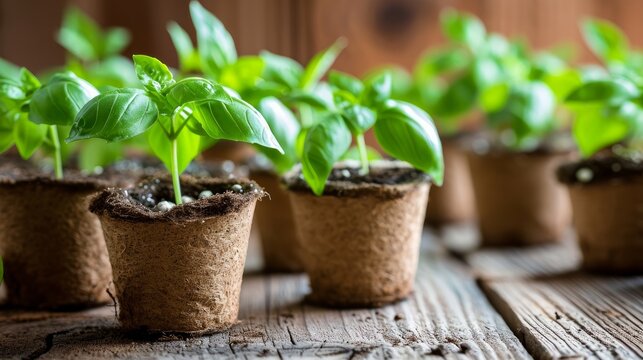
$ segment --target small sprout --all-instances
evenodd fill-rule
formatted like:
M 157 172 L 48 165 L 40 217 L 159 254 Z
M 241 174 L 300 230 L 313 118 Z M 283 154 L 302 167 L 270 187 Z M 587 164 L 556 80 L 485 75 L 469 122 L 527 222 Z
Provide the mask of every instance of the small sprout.
M 189 196 L 184 196 L 186 195 L 182 196 L 182 198 L 181 198 L 183 203 L 189 203 L 194 201 L 194 198 L 193 198 Z
M 174 203 L 167 201 L 162 201 L 158 203 L 154 209 L 155 211 L 162 212 L 166 212 L 170 210 L 176 206 Z
M 203 190 L 198 196 L 199 199 L 205 199 L 213 196 L 213 192 L 209 190 Z
M 580 168 L 576 173 L 576 178 L 581 182 L 586 182 L 584 183 L 591 181 L 593 177 L 593 173 L 591 169 L 585 168 Z
M 236 193 L 243 193 L 243 187 L 239 184 L 235 184 L 231 186 L 231 190 Z

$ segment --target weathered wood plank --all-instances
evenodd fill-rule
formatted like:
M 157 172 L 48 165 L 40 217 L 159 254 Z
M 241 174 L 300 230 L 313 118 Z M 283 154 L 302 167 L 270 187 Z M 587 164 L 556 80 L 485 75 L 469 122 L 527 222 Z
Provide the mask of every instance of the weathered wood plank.
M 484 282 L 483 287 L 491 302 L 507 321 L 531 354 L 538 359 L 643 359 L 643 277 L 615 278 L 576 274 L 554 278 L 527 280 L 501 280 Z
M 487 359 L 529 358 L 529 354 L 485 298 L 467 269 L 456 261 L 440 256 L 424 254 L 421 261 L 414 294 L 408 300 L 378 309 L 333 310 L 308 305 L 303 301 L 308 289 L 307 278 L 302 275 L 246 275 L 242 289 L 240 323 L 227 332 L 195 339 L 158 341 L 131 337 L 119 331 L 111 307 L 76 313 L 36 313 L 20 312 L 5 309 L 0 312 L 0 358 L 96 358 L 121 357 L 134 358 L 167 357 L 190 358 L 217 355 L 225 357 L 241 356 L 351 358 L 409 358 L 413 357 Z

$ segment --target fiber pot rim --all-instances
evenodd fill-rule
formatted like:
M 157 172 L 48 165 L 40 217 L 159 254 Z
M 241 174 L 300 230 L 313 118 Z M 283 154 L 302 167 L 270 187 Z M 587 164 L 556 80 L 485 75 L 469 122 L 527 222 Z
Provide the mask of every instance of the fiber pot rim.
M 323 194 L 319 197 L 331 196 L 338 197 L 352 197 L 375 196 L 385 199 L 392 199 L 401 197 L 407 192 L 422 184 L 430 184 L 433 182 L 430 176 L 414 168 L 407 163 L 396 160 L 378 160 L 370 163 L 371 171 L 386 170 L 394 170 L 409 171 L 414 177 L 405 182 L 401 182 L 392 184 L 385 184 L 369 182 L 357 182 L 338 180 L 327 180 Z M 282 182 L 289 191 L 297 193 L 313 194 L 311 188 L 301 178 L 301 165 L 298 165 L 282 177 Z M 355 161 L 346 161 L 335 164 L 334 169 L 355 169 L 359 168 L 359 163 Z
M 130 189 L 108 188 L 102 191 L 91 199 L 89 210 L 99 216 L 108 216 L 113 219 L 137 223 L 181 223 L 201 221 L 238 211 L 250 203 L 265 196 L 266 192 L 252 180 L 242 179 L 197 178 L 185 175 L 181 177 L 181 188 L 192 190 L 198 189 L 204 190 L 209 187 L 239 184 L 244 185 L 252 185 L 260 191 L 254 192 L 236 193 L 228 189 L 222 192 L 216 192 L 210 197 L 182 204 L 164 212 L 155 212 L 139 203 L 132 202 L 125 192 Z M 169 179 L 165 177 L 160 179 L 162 184 L 166 186 L 171 186 Z
M 563 164 L 556 169 L 556 176 L 559 181 L 568 186 L 580 186 L 606 184 L 615 181 L 639 181 L 643 180 L 643 161 L 637 161 L 617 156 L 602 156 L 600 157 L 589 158 Z M 578 172 L 583 169 L 587 169 L 591 178 L 587 180 L 578 179 Z M 614 166 L 618 166 L 618 170 L 615 170 Z
M 43 185 L 49 187 L 55 187 L 63 189 L 93 192 L 94 191 L 102 190 L 110 186 L 110 182 L 104 179 L 88 176 L 83 176 L 79 174 L 73 174 L 66 176 L 62 179 L 57 179 L 50 176 L 38 174 L 5 174 L 0 176 L 0 186 L 7 187 L 15 187 L 24 186 Z

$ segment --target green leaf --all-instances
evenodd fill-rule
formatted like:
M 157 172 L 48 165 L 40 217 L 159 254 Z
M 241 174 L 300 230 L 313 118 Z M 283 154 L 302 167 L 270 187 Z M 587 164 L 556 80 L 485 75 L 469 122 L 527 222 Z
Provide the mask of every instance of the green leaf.
M 257 149 L 264 154 L 273 164 L 277 173 L 283 173 L 291 169 L 297 163 L 298 159 L 296 148 L 296 142 L 300 130 L 300 126 L 294 114 L 282 103 L 274 97 L 270 97 L 261 100 L 257 109 L 262 114 L 276 139 L 284 151 L 284 154 L 279 154 L 276 150 L 263 147 Z
M 318 196 L 322 194 L 329 176 L 335 163 L 346 153 L 350 146 L 351 142 L 351 134 L 343 119 L 339 115 L 333 114 L 328 114 L 326 118 L 322 120 L 308 130 L 303 146 L 302 163 L 302 170 L 304 178 L 311 188 L 314 194 Z
M 221 75 L 219 81 L 223 85 L 233 89 L 236 91 L 241 91 L 255 86 L 262 76 L 264 68 L 264 62 L 260 57 L 254 56 L 245 56 L 238 59 L 238 61 L 233 64 L 222 69 Z
M 336 71 L 330 71 L 328 78 L 330 85 L 340 90 L 346 91 L 352 94 L 354 97 L 359 98 L 362 93 L 364 89 L 364 84 L 357 78 L 348 74 Z
M 20 81 L 22 88 L 26 94 L 32 94 L 36 90 L 41 87 L 41 84 L 37 77 L 26 68 L 20 68 Z
M 26 98 L 26 94 L 21 85 L 20 84 L 8 79 L 4 79 L 0 78 L 0 98 L 3 100 L 22 100 Z
M 346 42 L 343 38 L 339 38 L 333 45 L 314 56 L 304 70 L 300 82 L 299 87 L 303 89 L 309 89 L 315 87 L 319 81 L 331 67 L 341 52 L 346 46 Z
M 272 133 L 266 121 L 260 113 L 250 105 L 242 100 L 237 98 L 225 97 L 188 102 L 181 107 L 176 111 L 186 121 L 192 117 L 199 122 L 204 131 L 212 138 L 217 139 L 239 141 L 255 144 L 275 149 L 282 153 L 284 152 Z
M 545 75 L 543 80 L 550 88 L 554 93 L 558 101 L 562 101 L 568 97 L 571 92 L 582 84 L 582 77 L 580 72 L 575 69 L 564 69 L 564 70 Z
M 230 97 L 222 86 L 216 84 L 206 79 L 195 77 L 181 79 L 169 88 L 165 96 L 170 105 L 175 108 L 189 102 L 206 99 L 212 97 Z
M 378 107 L 382 104 L 387 100 L 391 98 L 392 86 L 392 80 L 390 74 L 386 73 L 382 73 L 380 76 L 372 77 L 365 85 L 365 91 L 363 97 L 364 103 L 372 107 Z
M 284 86 L 290 89 L 294 89 L 298 87 L 303 75 L 303 67 L 296 61 L 287 57 L 274 54 L 267 51 L 261 51 L 260 56 L 264 62 L 264 70 L 262 76 L 266 81 L 274 82 Z
M 514 90 L 515 94 L 512 94 L 513 98 L 509 104 L 511 112 L 518 117 L 527 128 L 525 132 L 539 131 L 547 128 L 552 120 L 555 108 L 555 97 L 549 88 L 543 82 L 531 82 L 516 87 Z
M 315 93 L 306 91 L 296 90 L 285 96 L 284 101 L 289 104 L 298 105 L 305 104 L 313 107 L 317 109 L 325 110 L 334 108 L 334 104 L 332 100 Z
M 416 168 L 430 175 L 435 183 L 440 186 L 443 181 L 444 164 L 441 143 L 436 129 L 429 115 L 414 105 L 398 101 L 389 101 L 386 107 L 378 115 L 378 119 L 374 127 L 376 137 L 379 143 L 386 152 L 397 159 L 408 162 Z
M 139 87 L 140 83 L 131 60 L 121 56 L 114 56 L 86 68 L 87 74 L 82 76 L 93 85 L 99 89 L 105 91 L 123 87 Z
M 581 23 L 581 30 L 585 41 L 594 54 L 604 61 L 609 62 L 625 60 L 628 54 L 628 41 L 625 35 L 613 24 L 607 21 L 592 19 L 587 19 Z
M 103 43 L 102 33 L 98 25 L 92 19 L 76 8 L 69 8 L 65 13 L 62 25 L 57 37 L 58 43 L 63 46 L 66 50 L 74 56 L 84 61 L 94 61 L 99 59 L 101 55 L 101 47 Z
M 79 78 L 72 73 L 57 73 L 46 84 L 34 92 L 31 98 L 29 115 L 29 119 L 37 124 L 58 125 L 71 125 L 79 111 L 87 102 L 99 94 L 97 90 L 89 83 Z
M 106 31 L 104 35 L 104 45 L 103 52 L 101 55 L 103 58 L 117 55 L 118 54 L 125 49 L 130 42 L 130 34 L 126 29 L 122 28 L 113 28 Z
M 575 102 L 593 103 L 600 102 L 606 102 L 621 103 L 626 100 L 638 97 L 640 93 L 636 86 L 629 82 L 622 80 L 600 80 L 596 81 L 590 81 L 585 83 L 570 93 L 566 99 L 566 102 L 570 103 Z
M 15 81 L 13 82 L 18 82 L 20 77 L 19 75 L 20 71 L 20 67 L 17 66 L 1 58 L 0 59 L 0 78 L 4 78 L 7 79 Z
M 465 45 L 474 52 L 482 46 L 485 40 L 486 32 L 484 25 L 479 19 L 474 16 L 452 10 L 447 10 L 441 14 L 441 23 L 443 32 L 451 42 Z
M 14 140 L 19 153 L 23 159 L 29 159 L 44 141 L 47 134 L 47 128 L 48 127 L 32 123 L 26 116 L 20 116 L 14 127 L 13 132 Z
M 144 132 L 152 126 L 159 116 L 157 106 L 142 90 L 134 89 L 117 89 L 102 94 L 89 101 L 79 112 L 67 138 L 67 142 L 90 138 L 100 138 L 109 141 L 119 141 L 131 138 Z
M 190 6 L 190 11 L 193 23 L 196 30 L 198 49 L 204 73 L 216 78 L 224 68 L 236 62 L 237 58 L 237 54 L 234 42 L 230 34 L 223 25 L 213 14 L 208 11 L 197 1 L 191 1 Z
M 15 138 L 13 133 L 13 129 L 12 127 L 8 128 L 0 127 L 0 153 L 2 153 L 6 151 L 14 145 L 14 140 Z
M 194 48 L 192 41 L 189 35 L 180 25 L 175 22 L 168 23 L 167 29 L 177 53 L 179 61 L 179 68 L 183 73 L 199 69 L 200 65 L 198 52 Z
M 78 151 L 78 163 L 81 170 L 89 172 L 93 172 L 98 168 L 107 166 L 114 163 L 123 157 L 123 145 L 118 143 L 110 143 L 97 139 L 90 139 L 92 140 L 87 140 L 82 143 L 81 151 Z
M 376 119 L 376 114 L 370 108 L 363 106 L 357 105 L 353 105 L 348 107 L 343 111 L 342 115 L 346 122 L 353 135 L 358 135 L 362 134 L 372 127 L 375 123 Z
M 505 83 L 499 83 L 483 90 L 480 95 L 480 103 L 482 110 L 488 113 L 498 111 L 505 105 L 507 100 L 509 96 L 509 85 Z
M 137 76 L 144 86 L 149 91 L 161 93 L 166 88 L 174 83 L 173 76 L 167 66 L 157 59 L 146 55 L 134 55 L 133 59 Z
M 610 114 L 602 104 L 593 104 L 575 108 L 574 111 L 576 118 L 573 124 L 572 131 L 575 140 L 581 153 L 584 157 L 588 157 L 599 151 L 624 139 L 630 134 L 631 128 L 628 120 Z
M 201 149 L 200 147 L 201 137 L 189 131 L 181 131 L 176 139 L 177 143 L 178 167 L 178 172 L 182 173 L 187 167 L 199 154 Z M 161 126 L 160 120 L 153 126 L 148 133 L 148 140 L 149 146 L 152 151 L 164 164 L 170 171 L 172 164 L 172 147 L 170 139 L 166 135 Z M 170 126 L 169 121 L 165 126 Z
M 454 118 L 463 116 L 473 109 L 477 101 L 479 93 L 475 82 L 470 74 L 464 74 L 452 82 L 446 90 L 439 98 L 435 107 L 431 113 L 440 118 Z

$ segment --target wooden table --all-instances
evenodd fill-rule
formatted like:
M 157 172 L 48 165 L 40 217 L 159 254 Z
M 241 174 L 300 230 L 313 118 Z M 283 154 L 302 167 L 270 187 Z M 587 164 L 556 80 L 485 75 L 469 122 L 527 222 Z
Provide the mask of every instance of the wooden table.
M 439 234 L 426 233 L 414 294 L 408 300 L 378 309 L 335 310 L 316 307 L 302 303 L 309 286 L 305 275 L 265 275 L 251 270 L 244 279 L 241 297 L 240 323 L 227 332 L 199 338 L 181 339 L 173 338 L 152 340 L 124 334 L 119 330 L 112 306 L 71 313 L 28 312 L 11 309 L 0 309 L 0 358 L 153 358 L 260 357 L 277 358 L 298 357 L 340 359 L 383 358 L 513 359 L 630 359 L 643 358 L 643 277 L 601 277 L 577 272 L 580 256 L 572 238 L 562 244 L 534 248 L 471 251 L 471 242 L 476 240 L 471 227 L 449 228 Z M 248 264 L 256 269 L 258 257 L 253 246 Z

